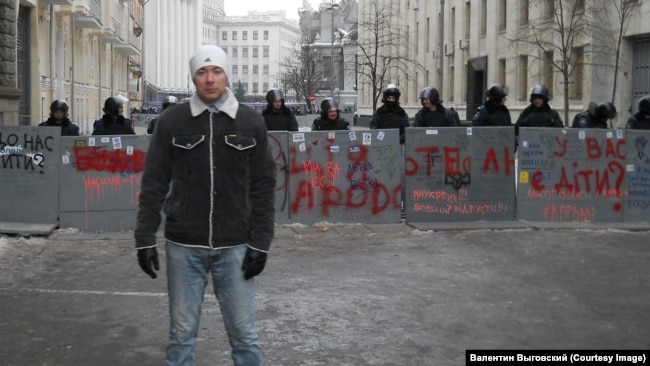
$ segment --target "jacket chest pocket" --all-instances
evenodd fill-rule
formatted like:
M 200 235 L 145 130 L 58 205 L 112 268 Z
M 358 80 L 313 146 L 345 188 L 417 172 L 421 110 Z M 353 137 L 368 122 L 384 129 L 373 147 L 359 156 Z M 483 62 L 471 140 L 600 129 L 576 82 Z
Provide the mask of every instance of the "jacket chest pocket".
M 250 137 L 233 135 L 228 135 L 224 137 L 226 145 L 239 151 L 244 151 L 252 148 L 256 146 L 256 142 L 254 138 Z
M 204 149 L 206 137 L 205 135 L 181 135 L 172 137 L 172 144 L 174 147 L 174 170 L 183 174 L 190 174 L 197 171 L 208 169 L 209 165 L 203 162 L 207 161 L 207 156 L 201 156 L 205 154 L 205 149 Z

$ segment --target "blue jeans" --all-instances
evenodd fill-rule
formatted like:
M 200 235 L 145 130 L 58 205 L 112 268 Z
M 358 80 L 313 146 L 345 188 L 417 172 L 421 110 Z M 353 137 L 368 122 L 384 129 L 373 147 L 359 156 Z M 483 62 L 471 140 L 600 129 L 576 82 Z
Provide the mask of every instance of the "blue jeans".
M 241 267 L 247 249 L 245 245 L 236 247 L 216 250 L 199 248 L 191 248 L 167 242 L 166 249 L 170 320 L 169 343 L 167 347 L 167 366 L 195 365 L 194 348 L 198 332 L 202 303 L 209 273 L 211 273 L 216 297 L 219 303 L 224 323 L 229 339 L 234 364 L 238 366 L 253 366 L 262 365 L 260 345 L 255 322 L 255 278 L 245 281 Z

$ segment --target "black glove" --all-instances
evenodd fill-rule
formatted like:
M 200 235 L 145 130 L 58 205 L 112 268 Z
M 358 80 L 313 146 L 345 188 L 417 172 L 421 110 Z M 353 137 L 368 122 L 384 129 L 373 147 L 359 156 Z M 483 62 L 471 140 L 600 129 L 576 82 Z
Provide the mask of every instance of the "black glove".
M 153 248 L 148 248 L 138 249 L 137 254 L 139 264 L 142 270 L 149 275 L 153 279 L 157 278 L 157 274 L 153 270 L 151 265 L 153 262 L 153 267 L 157 272 L 159 269 L 159 265 L 157 248 Z
M 247 280 L 258 275 L 263 271 L 267 257 L 267 253 L 252 249 L 248 248 L 243 261 L 242 267 L 242 271 L 244 271 L 244 278 Z

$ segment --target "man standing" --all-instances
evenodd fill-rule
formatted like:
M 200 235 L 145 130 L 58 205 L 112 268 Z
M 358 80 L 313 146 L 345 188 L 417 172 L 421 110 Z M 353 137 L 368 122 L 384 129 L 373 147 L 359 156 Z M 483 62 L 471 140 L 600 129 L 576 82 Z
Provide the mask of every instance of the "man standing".
M 460 120 L 457 112 L 452 108 L 447 109 L 442 104 L 443 102 L 440 98 L 439 91 L 432 87 L 424 87 L 420 93 L 420 99 L 422 108 L 415 114 L 414 127 L 456 127 L 460 126 Z
M 168 96 L 163 99 L 162 105 L 162 109 L 161 113 L 167 109 L 167 108 L 178 104 L 178 99 L 174 96 Z M 158 117 L 156 117 L 150 121 L 148 126 L 147 129 L 147 134 L 152 134 L 154 130 Z
M 255 310 L 255 278 L 264 268 L 274 229 L 274 203 L 275 177 L 274 166 L 267 139 L 267 132 L 261 115 L 252 109 L 238 103 L 233 92 L 227 86 L 230 63 L 226 53 L 215 45 L 203 45 L 196 50 L 190 60 L 190 70 L 196 90 L 189 103 L 183 103 L 161 114 L 150 143 L 143 173 L 135 238 L 139 266 L 154 279 L 159 266 L 156 245 L 156 232 L 161 221 L 161 210 L 164 201 L 167 271 L 170 317 L 169 343 L 167 349 L 167 365 L 195 365 L 194 348 L 198 333 L 204 290 L 210 274 L 228 336 L 235 365 L 261 365 L 261 349 L 256 327 Z
M 103 111 L 104 115 L 99 119 L 94 122 L 92 135 L 116 135 L 135 134 L 132 124 L 131 119 L 126 119 L 123 115 L 124 106 L 123 106 L 125 98 L 121 96 L 114 97 L 110 97 L 105 100 Z
M 510 91 L 504 84 L 496 83 L 491 85 L 487 91 L 487 99 L 485 103 L 479 107 L 472 120 L 472 126 L 512 126 L 511 118 L 509 110 L 505 104 Z
M 314 131 L 350 130 L 349 122 L 344 118 L 340 117 L 340 111 L 336 102 L 332 97 L 326 97 L 321 103 L 321 107 L 320 116 L 313 121 L 311 130 Z
M 68 117 L 69 105 L 63 100 L 56 100 L 51 103 L 50 110 L 50 116 L 47 121 L 41 123 L 37 126 L 56 127 L 61 127 L 61 136 L 80 136 L 79 127 L 75 124 L 72 123 Z

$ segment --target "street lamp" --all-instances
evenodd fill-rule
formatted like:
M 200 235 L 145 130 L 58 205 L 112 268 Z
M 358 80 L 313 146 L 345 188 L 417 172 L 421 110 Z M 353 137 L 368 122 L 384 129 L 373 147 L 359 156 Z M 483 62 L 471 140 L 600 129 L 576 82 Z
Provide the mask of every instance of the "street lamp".
M 335 36 L 334 25 L 334 13 L 339 6 L 339 4 L 333 3 L 333 0 L 330 0 L 330 6 L 326 9 L 330 11 L 331 17 L 331 39 L 330 56 L 331 70 L 330 81 L 330 85 L 335 86 L 331 88 L 332 98 L 333 96 L 333 91 L 336 86 L 336 83 L 334 75 L 334 40 Z M 334 84 L 331 83 L 334 82 Z

